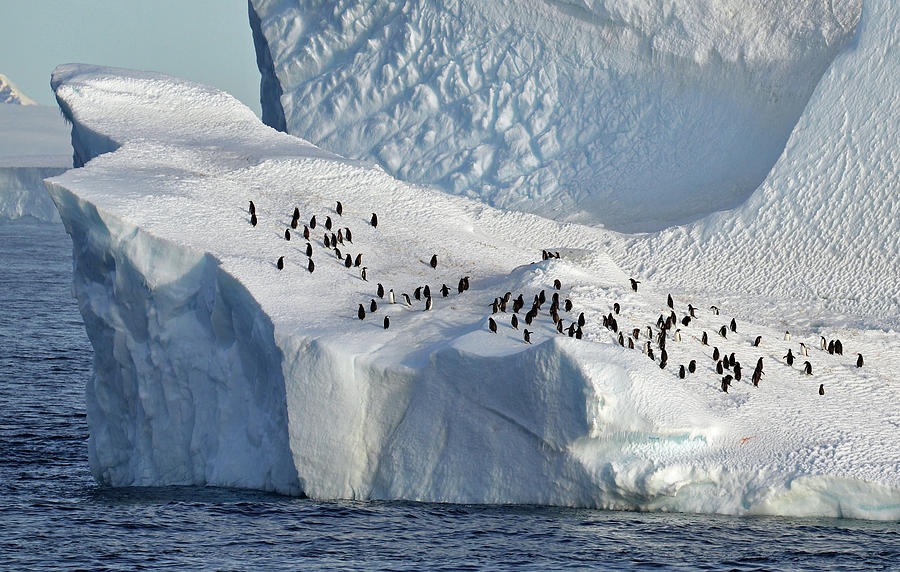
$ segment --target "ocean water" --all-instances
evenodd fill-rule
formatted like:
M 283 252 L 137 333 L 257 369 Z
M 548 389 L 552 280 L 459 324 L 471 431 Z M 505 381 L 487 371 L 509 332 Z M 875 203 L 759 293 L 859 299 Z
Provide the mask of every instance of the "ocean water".
M 579 569 L 900 570 L 900 523 L 823 519 L 753 518 L 676 514 L 654 514 L 524 506 L 441 505 L 403 502 L 321 502 L 241 490 L 188 487 L 113 489 L 99 487 L 91 477 L 87 461 L 84 385 L 91 374 L 92 353 L 71 288 L 71 244 L 61 225 L 28 221 L 0 222 L 0 551 L 0 568 L 17 570 L 66 568 L 129 570 L 153 568 L 253 569 L 514 570 Z

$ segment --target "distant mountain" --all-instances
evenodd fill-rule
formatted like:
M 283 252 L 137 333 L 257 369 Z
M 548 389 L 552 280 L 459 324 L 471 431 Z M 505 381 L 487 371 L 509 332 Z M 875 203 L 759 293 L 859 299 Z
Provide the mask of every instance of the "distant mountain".
M 37 105 L 37 103 L 25 95 L 4 75 L 0 73 L 0 103 L 5 103 L 23 105 Z

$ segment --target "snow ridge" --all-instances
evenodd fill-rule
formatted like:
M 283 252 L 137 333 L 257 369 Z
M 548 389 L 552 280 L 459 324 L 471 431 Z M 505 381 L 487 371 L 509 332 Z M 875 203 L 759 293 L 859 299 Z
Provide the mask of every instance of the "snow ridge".
M 250 0 L 250 15 L 263 82 L 262 103 L 267 123 L 348 157 L 375 162 L 399 179 L 435 185 L 448 192 L 480 199 L 493 206 L 523 210 L 559 219 L 593 223 L 624 231 L 651 231 L 741 204 L 767 175 L 826 65 L 853 35 L 861 2 L 770 2 L 762 6 L 737 0 L 719 0 L 633 3 L 619 0 L 583 2 L 389 0 Z

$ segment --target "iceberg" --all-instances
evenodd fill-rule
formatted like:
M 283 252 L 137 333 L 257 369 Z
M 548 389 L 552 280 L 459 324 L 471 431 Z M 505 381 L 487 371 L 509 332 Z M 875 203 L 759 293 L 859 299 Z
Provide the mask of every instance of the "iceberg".
M 657 316 L 668 311 L 663 283 L 645 280 L 635 292 L 614 253 L 618 235 L 602 229 L 511 211 L 397 180 L 377 166 L 344 158 L 262 124 L 247 107 L 218 90 L 159 74 L 70 63 L 54 70 L 51 86 L 72 129 L 72 144 L 83 165 L 45 182 L 73 243 L 75 293 L 95 352 L 94 374 L 87 387 L 90 466 L 98 482 L 112 486 L 195 484 L 253 488 L 324 499 L 395 499 L 464 503 L 518 503 L 667 511 L 836 516 L 876 519 L 900 519 L 900 442 L 891 436 L 898 426 L 897 332 L 855 328 L 836 319 L 830 335 L 845 339 L 844 357 L 811 348 L 812 378 L 780 359 L 799 340 L 817 349 L 818 336 L 797 331 L 792 345 L 782 341 L 783 321 L 756 319 L 769 302 L 672 290 L 677 313 L 721 303 L 722 316 L 704 310 L 669 343 L 667 368 L 639 349 L 658 335 Z M 745 364 L 745 377 L 725 393 L 700 334 L 706 330 L 720 349 Z M 513 308 L 491 309 L 508 292 L 530 308 L 534 297 L 547 299 L 531 323 L 512 327 Z M 582 336 L 559 334 L 549 308 L 558 292 L 560 326 L 573 333 L 583 313 Z M 746 380 L 758 356 L 765 362 L 765 380 L 756 388 Z M 737 330 L 722 338 L 715 334 L 728 313 L 741 316 Z M 695 359 L 698 371 L 681 379 L 677 367 Z M 638 329 L 634 351 L 615 330 L 632 337 Z M 854 351 L 866 355 L 866 367 L 856 368 Z M 290 228 L 295 207 L 300 213 L 298 228 Z M 310 273 L 307 243 L 316 267 Z
M 436 1 L 353 0 L 338 3 L 315 0 L 249 0 L 250 19 L 261 77 L 263 121 L 349 158 L 374 162 L 399 179 L 436 186 L 447 192 L 479 199 L 495 207 L 522 210 L 561 220 L 599 224 L 619 232 L 654 231 L 741 204 L 768 175 L 826 66 L 854 36 L 862 0 L 746 2 L 739 0 L 596 0 Z
M 34 104 L 16 104 L 20 101 L 31 101 L 12 87 L 9 92 L 17 95 L 14 103 L 0 104 L 0 219 L 17 219 L 23 217 L 31 217 L 45 221 L 59 221 L 58 213 L 41 180 L 61 173 L 72 166 L 72 151 L 68 130 L 58 109 Z M 0 101 L 4 92 L 11 84 L 4 84 L 4 77 L 0 74 Z

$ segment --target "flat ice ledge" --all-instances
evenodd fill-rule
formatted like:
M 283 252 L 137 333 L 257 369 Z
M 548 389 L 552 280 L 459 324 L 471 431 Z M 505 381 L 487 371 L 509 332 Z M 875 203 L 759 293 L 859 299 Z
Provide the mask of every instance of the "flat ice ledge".
M 791 513 L 796 503 L 781 502 L 797 479 L 842 474 L 863 493 L 832 499 L 828 487 L 808 487 L 801 504 L 833 516 L 900 518 L 896 444 L 843 464 L 819 455 L 822 436 L 771 431 L 773 421 L 785 427 L 823 427 L 835 407 L 771 375 L 781 394 L 808 408 L 780 410 L 771 394 L 742 391 L 724 398 L 698 377 L 679 383 L 640 353 L 619 348 L 599 323 L 615 299 L 623 302 L 636 320 L 657 313 L 656 292 L 631 294 L 621 271 L 602 253 L 603 231 L 555 223 L 530 215 L 503 212 L 401 183 L 379 170 L 353 163 L 266 127 L 232 97 L 206 87 L 155 74 L 84 66 L 65 66 L 54 72 L 53 85 L 64 113 L 73 124 L 73 143 L 86 165 L 49 181 L 48 186 L 74 244 L 76 293 L 95 352 L 95 376 L 87 388 L 91 468 L 100 482 L 112 485 L 208 484 L 257 488 L 324 498 L 371 498 L 458 502 L 529 503 L 686 511 Z M 497 335 L 486 330 L 490 300 L 504 292 L 551 293 L 555 277 L 576 306 L 568 321 L 584 310 L 588 323 L 584 341 L 557 336 L 546 315 L 535 320 L 532 346 L 503 318 Z M 283 237 L 295 205 L 305 223 L 314 214 L 354 233 L 342 249 L 367 265 L 368 282 L 323 247 L 321 225 L 311 235 L 316 271 L 310 275 L 299 228 L 289 243 Z M 435 308 L 425 313 L 422 302 L 392 305 L 375 295 L 376 282 L 403 294 L 429 283 Z M 563 251 L 563 259 L 539 262 L 542 247 Z M 357 306 L 378 302 L 376 314 L 357 320 Z M 459 296 L 454 288 L 462 275 L 471 275 L 472 289 Z M 256 203 L 259 225 L 251 228 L 246 205 Z M 885 429 L 874 420 L 857 442 Z M 447 299 L 436 292 L 442 282 L 454 289 Z M 372 211 L 380 215 L 377 229 L 367 224 Z M 334 212 L 336 200 L 344 202 L 343 217 Z M 384 314 L 391 316 L 391 329 L 381 327 Z M 746 447 L 740 438 L 759 435 Z M 427 265 L 436 252 L 438 268 Z M 284 271 L 274 265 L 284 255 Z

